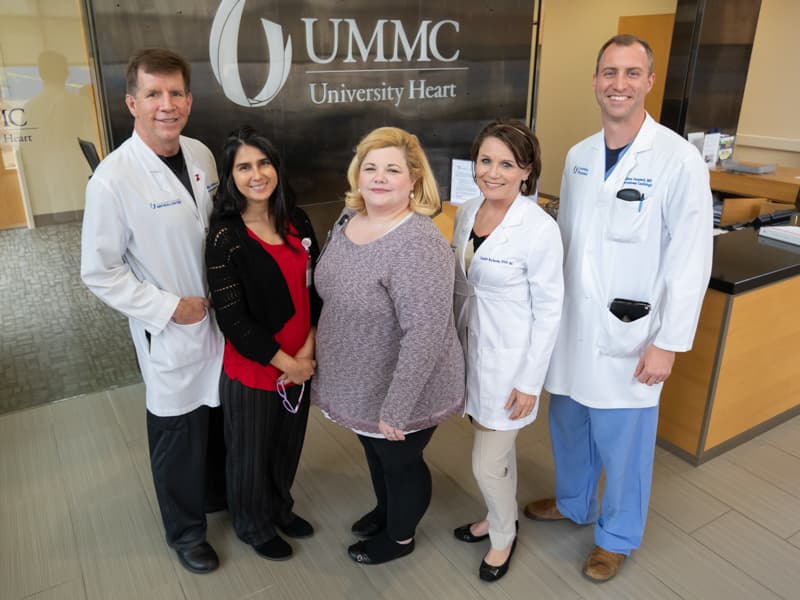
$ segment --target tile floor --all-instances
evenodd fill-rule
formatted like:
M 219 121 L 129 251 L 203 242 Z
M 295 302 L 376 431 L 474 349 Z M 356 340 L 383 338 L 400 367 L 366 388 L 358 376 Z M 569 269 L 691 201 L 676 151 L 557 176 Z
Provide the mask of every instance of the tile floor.
M 334 425 L 313 409 L 300 469 L 294 490 L 298 512 L 316 523 L 316 536 L 295 543 L 296 557 L 282 564 L 265 561 L 235 538 L 227 512 L 210 516 L 209 538 L 221 555 L 222 567 L 212 575 L 198 576 L 185 572 L 165 545 L 150 477 L 144 421 L 142 384 L 78 397 L 0 416 L 0 597 L 4 600 L 248 599 L 356 599 L 441 600 L 533 598 L 540 599 L 796 599 L 800 591 L 800 416 L 697 468 L 658 448 L 652 501 L 645 541 L 615 580 L 601 586 L 581 577 L 579 566 L 592 544 L 592 527 L 520 520 L 520 543 L 509 574 L 495 585 L 479 582 L 476 571 L 486 547 L 457 542 L 450 533 L 454 527 L 480 517 L 483 510 L 470 467 L 471 429 L 467 421 L 455 418 L 440 427 L 426 455 L 434 476 L 434 500 L 418 530 L 416 551 L 407 558 L 382 566 L 359 566 L 346 557 L 350 523 L 372 506 L 371 487 L 361 448 L 353 434 Z M 518 443 L 521 501 L 545 495 L 552 489 L 553 472 L 546 418 L 523 430 Z

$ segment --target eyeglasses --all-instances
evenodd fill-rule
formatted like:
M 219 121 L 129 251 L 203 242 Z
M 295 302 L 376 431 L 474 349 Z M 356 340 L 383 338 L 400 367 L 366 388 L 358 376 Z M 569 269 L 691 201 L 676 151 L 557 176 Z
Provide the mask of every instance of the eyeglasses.
M 286 410 L 292 414 L 296 414 L 299 411 L 302 400 L 305 387 L 305 382 L 302 383 L 296 406 L 293 406 L 287 395 L 284 380 L 276 380 L 276 389 L 279 396 L 281 397 L 283 406 Z

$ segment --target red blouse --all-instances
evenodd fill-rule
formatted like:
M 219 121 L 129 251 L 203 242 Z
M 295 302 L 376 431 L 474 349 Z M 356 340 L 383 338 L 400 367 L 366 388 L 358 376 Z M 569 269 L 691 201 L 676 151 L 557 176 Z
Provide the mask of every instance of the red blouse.
M 309 254 L 295 235 L 287 236 L 287 244 L 267 244 L 247 227 L 248 234 L 260 244 L 272 257 L 278 265 L 286 281 L 295 310 L 294 315 L 286 322 L 281 330 L 275 335 L 275 339 L 285 353 L 294 356 L 304 344 L 310 329 L 310 304 L 306 276 Z M 249 387 L 258 389 L 276 391 L 276 382 L 282 372 L 272 365 L 264 365 L 246 358 L 237 352 L 231 343 L 226 338 L 223 360 L 224 371 L 230 378 L 236 380 Z M 291 233 L 296 233 L 293 227 Z

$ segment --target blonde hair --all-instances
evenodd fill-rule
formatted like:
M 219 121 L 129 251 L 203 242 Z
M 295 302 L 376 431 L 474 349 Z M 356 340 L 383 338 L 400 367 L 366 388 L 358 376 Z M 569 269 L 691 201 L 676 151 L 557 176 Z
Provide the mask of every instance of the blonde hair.
M 350 189 L 345 196 L 345 205 L 359 212 L 365 211 L 365 202 L 358 188 L 358 179 L 361 166 L 367 154 L 372 150 L 390 147 L 395 147 L 403 151 L 413 183 L 412 196 L 409 201 L 409 208 L 414 212 L 427 216 L 435 215 L 441 210 L 441 203 L 437 184 L 426 156 L 416 136 L 402 129 L 394 127 L 381 127 L 370 132 L 360 141 L 348 169 L 347 176 Z

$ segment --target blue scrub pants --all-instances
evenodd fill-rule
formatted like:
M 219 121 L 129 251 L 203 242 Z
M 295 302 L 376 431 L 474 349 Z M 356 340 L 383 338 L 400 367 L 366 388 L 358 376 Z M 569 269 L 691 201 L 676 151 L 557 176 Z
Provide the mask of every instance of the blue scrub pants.
M 641 544 L 649 502 L 659 407 L 636 409 L 596 409 L 581 405 L 568 396 L 551 395 L 549 414 L 550 429 L 556 472 L 556 496 L 558 508 L 562 514 L 576 523 L 585 524 L 597 521 L 595 528 L 595 544 L 606 550 L 627 555 Z M 606 479 L 601 514 L 599 510 L 597 492 L 601 469 L 605 470 Z

